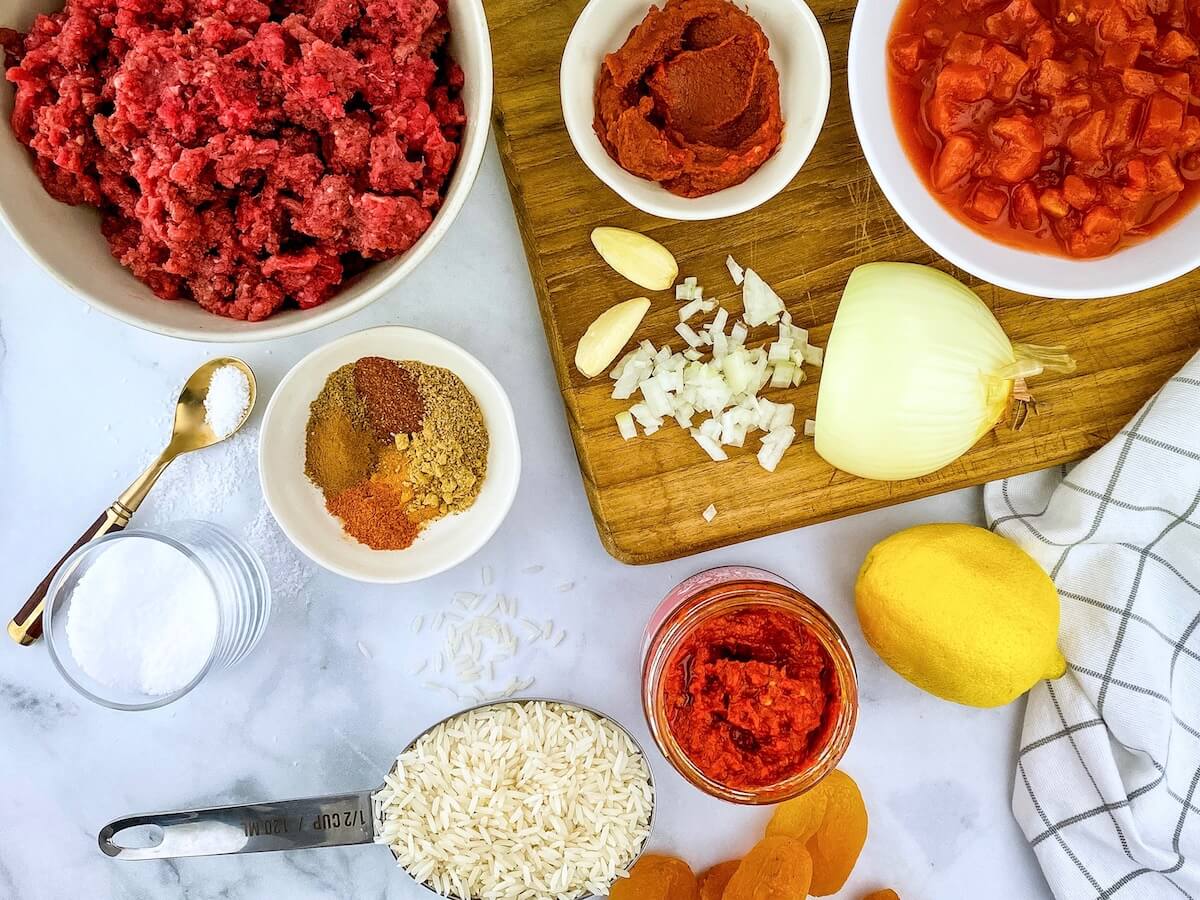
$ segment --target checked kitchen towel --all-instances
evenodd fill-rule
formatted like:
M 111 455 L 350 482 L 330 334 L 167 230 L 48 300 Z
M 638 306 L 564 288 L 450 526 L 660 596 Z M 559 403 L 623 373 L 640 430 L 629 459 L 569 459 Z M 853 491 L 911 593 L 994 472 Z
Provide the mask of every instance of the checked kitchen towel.
M 1017 762 L 1013 810 L 1058 900 L 1164 900 L 1200 897 L 1200 354 L 1158 393 L 1110 443 L 1076 467 L 1023 476 L 987 485 L 984 499 L 990 528 L 1022 545 L 1052 574 L 1062 602 L 1060 646 L 1070 665 L 1061 680 L 1041 683 L 1030 693 Z

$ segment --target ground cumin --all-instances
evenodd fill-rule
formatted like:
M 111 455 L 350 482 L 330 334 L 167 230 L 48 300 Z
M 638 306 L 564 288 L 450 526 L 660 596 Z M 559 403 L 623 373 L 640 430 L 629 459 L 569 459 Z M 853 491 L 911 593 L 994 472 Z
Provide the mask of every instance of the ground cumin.
M 409 478 L 416 492 L 414 505 L 434 510 L 440 515 L 462 511 L 471 506 L 477 498 L 486 475 L 489 437 L 483 415 L 476 399 L 458 376 L 446 369 L 412 361 L 405 361 L 400 364 L 416 377 L 426 408 L 422 431 L 410 437 L 397 435 L 396 446 L 407 453 L 410 467 Z

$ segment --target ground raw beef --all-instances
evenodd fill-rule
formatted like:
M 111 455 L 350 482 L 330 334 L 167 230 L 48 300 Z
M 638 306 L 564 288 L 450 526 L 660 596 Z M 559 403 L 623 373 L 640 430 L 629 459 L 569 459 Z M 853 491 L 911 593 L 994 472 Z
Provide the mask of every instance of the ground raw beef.
M 259 321 L 289 303 L 306 309 L 325 302 L 340 283 L 370 263 L 404 252 L 426 231 L 441 203 L 465 123 L 461 71 L 444 50 L 450 28 L 446 0 L 288 0 L 271 5 L 255 0 L 68 0 L 62 12 L 37 17 L 27 35 L 0 28 L 8 79 L 17 87 L 11 127 L 32 152 L 36 170 L 49 194 L 65 203 L 97 206 L 114 256 L 163 299 L 192 299 L 211 313 Z

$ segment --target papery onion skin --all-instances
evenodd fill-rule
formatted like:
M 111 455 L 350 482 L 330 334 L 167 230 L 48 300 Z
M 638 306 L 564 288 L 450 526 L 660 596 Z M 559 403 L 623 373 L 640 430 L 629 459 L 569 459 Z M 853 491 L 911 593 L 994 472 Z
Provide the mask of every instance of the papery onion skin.
M 820 456 L 839 469 L 864 478 L 892 481 L 921 477 L 941 469 L 961 456 L 1005 416 L 1011 401 L 1013 380 L 994 375 L 1017 362 L 1013 346 L 990 310 L 974 292 L 950 276 L 930 267 L 904 263 L 873 263 L 855 268 L 846 286 L 827 345 L 817 404 L 815 448 Z

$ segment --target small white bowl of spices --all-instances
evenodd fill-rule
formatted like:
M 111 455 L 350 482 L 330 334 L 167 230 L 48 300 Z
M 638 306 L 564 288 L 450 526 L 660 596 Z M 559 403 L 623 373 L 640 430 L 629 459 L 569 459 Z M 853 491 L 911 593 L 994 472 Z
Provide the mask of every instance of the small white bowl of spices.
M 520 449 L 513 410 L 503 387 L 484 365 L 460 347 L 436 335 L 410 327 L 386 326 L 351 334 L 318 349 L 299 362 L 280 383 L 264 414 L 260 443 L 260 472 L 265 499 L 282 530 L 301 551 L 327 570 L 364 582 L 399 583 L 418 581 L 452 568 L 477 552 L 499 528 L 515 497 L 520 475 Z

